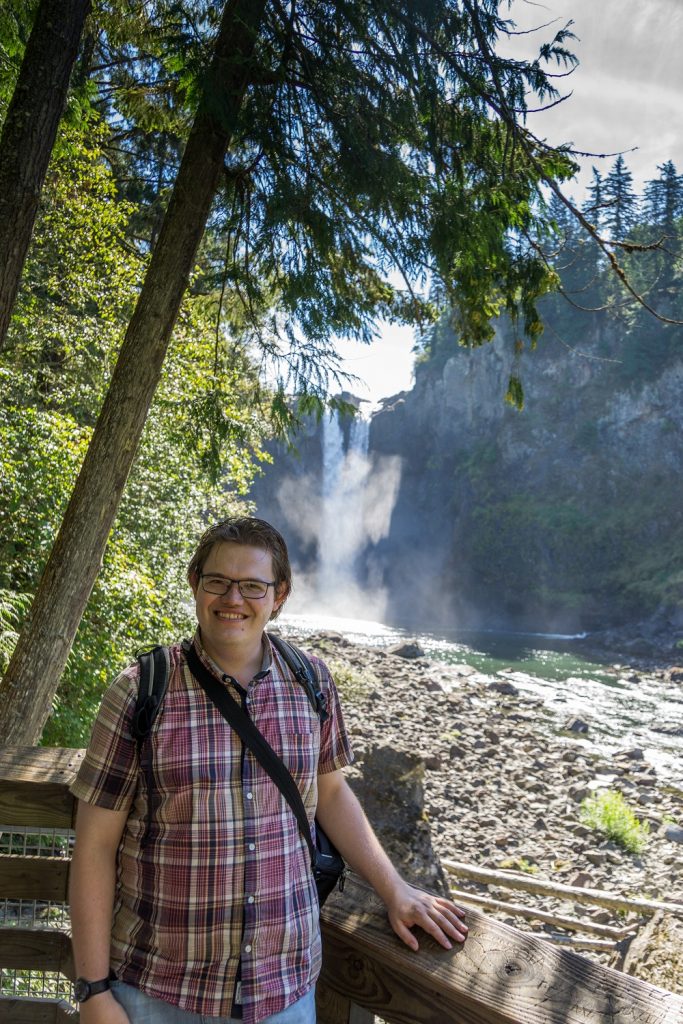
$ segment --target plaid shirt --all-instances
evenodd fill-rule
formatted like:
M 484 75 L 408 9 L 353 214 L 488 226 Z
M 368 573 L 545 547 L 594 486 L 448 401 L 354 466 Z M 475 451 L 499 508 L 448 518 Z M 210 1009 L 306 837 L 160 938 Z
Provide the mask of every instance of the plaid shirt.
M 137 662 L 119 676 L 104 697 L 85 758 L 71 790 L 76 797 L 104 808 L 130 810 L 119 848 L 111 950 L 112 966 L 119 979 L 181 1008 L 207 1016 L 230 1016 L 241 960 L 241 1001 L 245 1024 L 255 1024 L 301 998 L 317 980 L 321 958 L 317 895 L 310 871 L 309 853 L 290 807 L 251 752 L 247 750 L 190 673 L 180 644 L 170 647 L 171 670 L 168 689 L 151 736 L 155 787 L 153 820 L 144 846 L 140 844 L 147 828 L 147 790 L 130 727 L 138 686 Z M 287 766 L 298 785 L 312 824 L 317 802 L 317 775 L 351 764 L 352 756 L 334 683 L 321 660 L 311 658 L 326 697 L 330 717 L 322 726 L 304 691 L 271 644 L 264 641 L 264 666 L 247 687 L 248 714 Z M 193 642 L 202 660 L 239 700 L 234 683 L 207 657 L 196 635 Z

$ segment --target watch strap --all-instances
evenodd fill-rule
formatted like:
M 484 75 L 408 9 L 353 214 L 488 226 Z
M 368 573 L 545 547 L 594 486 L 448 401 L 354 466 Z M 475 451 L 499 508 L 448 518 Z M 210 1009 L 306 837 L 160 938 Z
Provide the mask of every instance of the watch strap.
M 93 996 L 109 989 L 111 981 L 111 974 L 105 978 L 92 982 L 84 978 L 77 978 L 75 984 L 75 992 L 77 1001 L 81 1003 L 86 1001 Z

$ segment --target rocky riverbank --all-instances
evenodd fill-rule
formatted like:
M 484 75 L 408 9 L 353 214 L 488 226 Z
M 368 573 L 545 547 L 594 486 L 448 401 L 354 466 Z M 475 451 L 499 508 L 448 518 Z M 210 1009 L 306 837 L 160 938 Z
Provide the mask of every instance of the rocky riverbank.
M 661 781 L 638 749 L 625 750 L 609 759 L 596 750 L 577 722 L 574 731 L 554 732 L 541 702 L 521 695 L 503 675 L 485 676 L 469 666 L 436 664 L 423 657 L 357 647 L 337 633 L 320 633 L 303 639 L 288 631 L 287 635 L 327 661 L 337 678 L 357 761 L 348 774 L 374 822 L 408 875 L 436 889 L 448 884 L 439 862 L 446 859 L 468 862 L 491 869 L 510 869 L 537 879 L 617 893 L 621 895 L 683 903 L 683 791 Z M 656 925 L 645 949 L 630 957 L 624 943 L 619 950 L 597 949 L 584 954 L 618 966 L 628 956 L 627 969 L 657 985 L 683 993 L 683 917 L 666 916 Z M 619 790 L 650 830 L 644 852 L 632 855 L 581 822 L 580 802 L 597 790 Z M 599 908 L 567 904 L 550 897 L 533 897 L 501 888 L 492 891 L 472 881 L 450 879 L 459 889 L 621 929 L 644 919 Z M 502 915 L 516 927 L 559 932 L 559 928 Z M 392 829 L 389 818 L 402 819 L 402 824 Z

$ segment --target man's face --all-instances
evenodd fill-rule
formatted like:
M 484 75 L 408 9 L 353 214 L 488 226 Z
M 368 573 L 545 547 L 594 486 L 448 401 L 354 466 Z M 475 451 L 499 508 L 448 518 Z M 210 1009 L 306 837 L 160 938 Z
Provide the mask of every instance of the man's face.
M 277 593 L 275 587 L 269 586 L 264 597 L 259 599 L 242 597 L 235 583 L 225 595 L 206 593 L 199 578 L 191 581 L 196 605 L 196 613 L 205 650 L 219 664 L 232 654 L 255 655 L 260 647 L 263 631 L 274 610 L 278 608 L 286 596 L 283 585 Z M 274 580 L 272 555 L 261 548 L 229 542 L 218 542 L 212 549 L 203 566 L 202 575 L 233 580 L 257 580 L 269 583 Z

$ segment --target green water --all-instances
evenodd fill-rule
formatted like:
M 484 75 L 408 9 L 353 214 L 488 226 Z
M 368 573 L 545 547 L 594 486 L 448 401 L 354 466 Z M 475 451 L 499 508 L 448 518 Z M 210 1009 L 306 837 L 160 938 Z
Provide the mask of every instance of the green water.
M 575 638 L 552 635 L 464 631 L 420 634 L 380 623 L 340 617 L 290 614 L 282 617 L 282 626 L 289 626 L 304 635 L 324 630 L 334 630 L 361 645 L 386 649 L 406 639 L 417 640 L 431 659 L 452 664 L 464 664 L 476 669 L 477 675 L 468 678 L 475 683 L 478 675 L 510 680 L 519 691 L 520 699 L 534 701 L 540 715 L 547 719 L 549 728 L 559 731 L 573 718 L 579 717 L 589 725 L 588 736 L 575 740 L 608 755 L 619 750 L 640 747 L 663 779 L 683 787 L 683 688 L 655 676 L 637 673 L 615 664 L 600 664 L 583 656 Z

